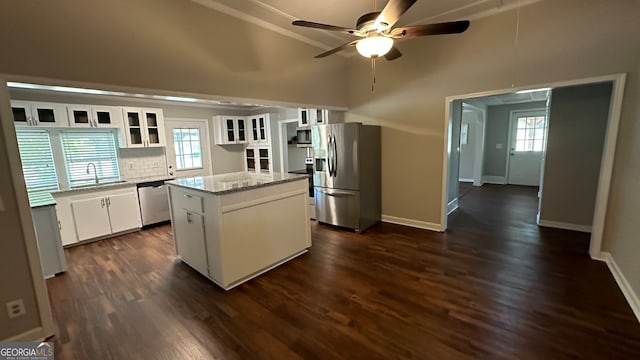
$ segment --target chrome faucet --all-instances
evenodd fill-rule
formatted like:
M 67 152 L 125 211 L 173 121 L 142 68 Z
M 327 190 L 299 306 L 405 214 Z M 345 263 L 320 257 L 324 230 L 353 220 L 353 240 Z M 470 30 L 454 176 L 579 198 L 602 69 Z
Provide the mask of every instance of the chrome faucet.
M 95 183 L 97 184 L 99 183 L 99 179 L 97 174 L 97 170 L 95 164 L 91 162 L 89 163 L 88 163 L 86 171 L 87 174 L 90 174 L 90 166 L 93 166 L 95 178 Z

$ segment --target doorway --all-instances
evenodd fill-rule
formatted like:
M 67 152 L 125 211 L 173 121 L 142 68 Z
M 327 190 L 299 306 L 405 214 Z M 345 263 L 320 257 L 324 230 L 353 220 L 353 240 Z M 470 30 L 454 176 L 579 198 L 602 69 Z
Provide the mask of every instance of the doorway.
M 548 125 L 547 108 L 533 111 L 515 111 L 511 112 L 509 128 L 509 153 L 507 157 L 507 173 L 506 183 L 511 185 L 532 186 L 540 186 L 541 182 L 542 166 L 543 155 L 546 144 L 546 140 Z
M 573 215 L 578 208 L 586 208 L 573 201 L 588 199 L 591 203 L 582 214 L 589 226 L 585 226 L 553 221 L 539 220 L 540 226 L 582 231 L 590 231 L 589 250 L 592 257 L 598 257 L 600 252 L 615 152 L 625 80 L 624 74 L 606 76 L 546 84 L 538 87 L 553 90 L 554 98 L 548 115 L 547 134 L 555 141 L 551 144 L 549 139 L 544 139 L 543 143 L 549 142 L 546 153 L 543 151 L 539 209 L 544 209 L 546 204 L 562 210 L 554 213 Z M 537 90 L 534 88 L 521 88 L 505 91 L 492 91 L 464 96 L 448 96 L 445 118 L 445 136 L 450 140 L 445 142 L 442 202 L 441 203 L 441 231 L 446 231 L 450 190 L 452 185 L 451 172 L 458 172 L 451 167 L 457 162 L 451 157 L 458 155 L 452 145 L 457 143 L 451 139 L 455 134 L 456 102 L 499 94 L 524 94 Z M 505 160 L 509 142 L 491 143 L 488 129 L 484 163 L 485 175 L 489 171 L 487 157 L 499 155 Z M 575 167 L 581 167 L 589 171 L 590 181 L 584 181 L 584 176 L 566 182 L 567 175 L 578 174 Z M 485 183 L 507 184 L 507 175 L 499 176 L 482 176 Z M 585 116 L 594 119 L 598 118 L 599 125 L 591 128 L 600 127 L 599 131 L 592 131 L 583 126 Z M 576 186 L 584 187 L 585 183 L 592 187 L 587 195 Z M 563 104 L 556 98 L 556 94 L 563 94 L 564 98 Z M 592 111 L 597 102 L 597 115 Z M 596 134 L 600 137 L 596 140 L 592 134 Z M 555 135 L 551 136 L 551 130 L 555 130 Z M 589 154 L 589 160 L 585 159 L 585 154 Z M 591 101 L 592 96 L 596 96 L 595 101 Z M 556 135 L 563 132 L 564 137 Z M 591 135 L 592 139 L 584 141 Z M 554 119 L 558 122 L 555 126 Z
M 207 120 L 193 119 L 165 119 L 166 134 L 167 140 L 167 157 L 168 175 L 172 177 L 190 177 L 212 175 L 212 170 L 210 155 L 209 129 Z

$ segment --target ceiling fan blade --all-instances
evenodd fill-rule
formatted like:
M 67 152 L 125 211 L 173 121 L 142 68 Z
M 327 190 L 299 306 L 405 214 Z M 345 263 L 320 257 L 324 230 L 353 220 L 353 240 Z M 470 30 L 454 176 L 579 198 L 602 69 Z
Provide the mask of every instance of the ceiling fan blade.
M 386 54 L 383 56 L 389 61 L 391 61 L 396 59 L 402 56 L 402 54 L 395 46 L 393 47 L 392 47 L 390 51 Z
M 338 47 L 328 51 L 315 56 L 315 58 L 323 58 L 338 52 L 351 46 L 353 46 L 360 40 L 354 40 L 354 41 L 344 44 Z
M 389 28 L 395 24 L 398 20 L 417 0 L 390 0 L 381 12 L 375 22 L 387 24 Z
M 344 32 L 351 34 L 355 34 L 356 30 L 337 26 L 307 21 L 301 20 L 296 20 L 292 22 L 292 25 L 311 28 L 326 30 Z
M 404 38 L 418 36 L 450 34 L 461 33 L 467 30 L 470 24 L 470 22 L 466 20 L 462 21 L 458 21 L 441 23 L 421 25 L 403 27 L 399 27 L 392 30 L 390 35 L 394 38 Z

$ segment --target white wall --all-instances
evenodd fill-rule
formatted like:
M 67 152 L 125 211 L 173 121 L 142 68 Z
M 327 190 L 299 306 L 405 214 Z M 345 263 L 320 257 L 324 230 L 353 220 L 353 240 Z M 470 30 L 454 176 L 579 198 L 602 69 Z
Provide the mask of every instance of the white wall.
M 476 155 L 476 149 L 477 143 L 476 134 L 478 123 L 476 113 L 469 111 L 464 111 L 462 117 L 462 126 L 468 126 L 467 143 L 460 145 L 460 167 L 459 178 L 462 180 L 469 180 L 474 178 Z

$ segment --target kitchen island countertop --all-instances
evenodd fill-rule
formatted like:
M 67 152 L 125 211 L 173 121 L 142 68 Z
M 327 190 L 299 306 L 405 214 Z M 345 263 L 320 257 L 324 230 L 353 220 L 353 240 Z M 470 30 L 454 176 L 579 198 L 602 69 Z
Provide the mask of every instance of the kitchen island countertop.
M 230 193 L 249 190 L 261 187 L 275 185 L 298 180 L 307 179 L 309 175 L 275 173 L 270 175 L 264 174 L 255 174 L 244 172 L 232 173 L 208 176 L 184 178 L 168 181 L 165 183 L 173 185 L 201 191 L 216 195 L 220 195 Z

